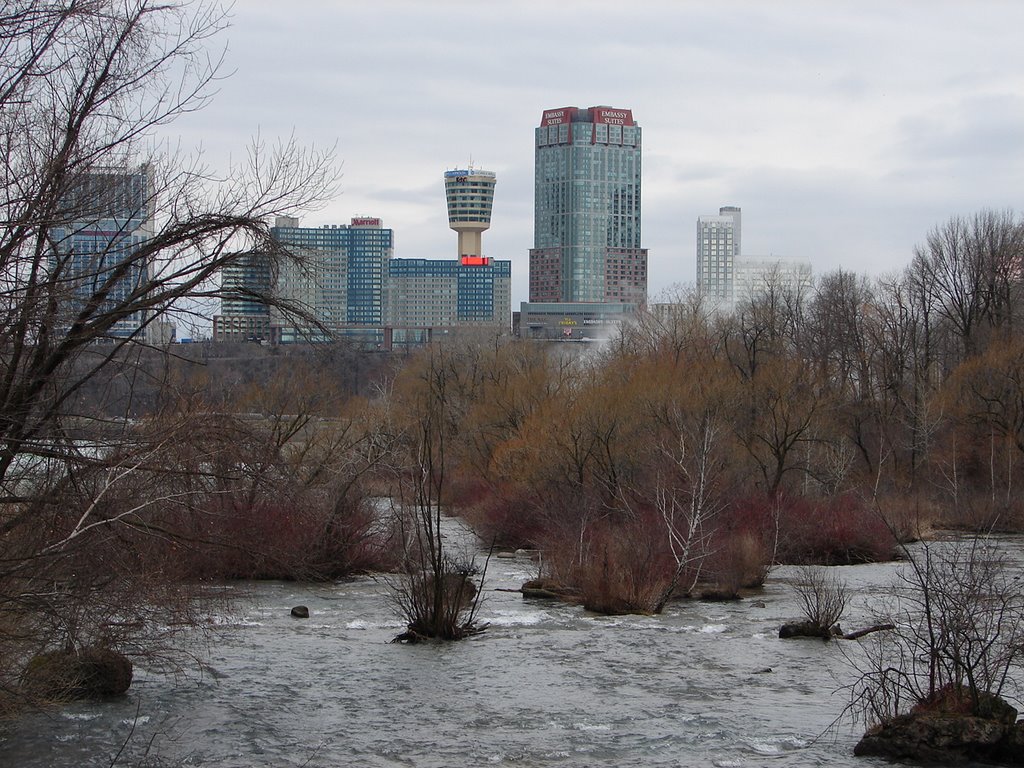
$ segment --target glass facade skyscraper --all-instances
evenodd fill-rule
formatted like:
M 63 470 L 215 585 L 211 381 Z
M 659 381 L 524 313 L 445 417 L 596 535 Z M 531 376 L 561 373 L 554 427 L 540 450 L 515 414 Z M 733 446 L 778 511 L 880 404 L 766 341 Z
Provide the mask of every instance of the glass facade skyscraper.
M 69 300 L 60 307 L 70 327 L 75 317 L 95 296 L 106 294 L 104 305 L 110 307 L 120 304 L 149 279 L 150 265 L 138 249 L 153 236 L 153 214 L 152 169 L 145 165 L 135 170 L 119 167 L 99 168 L 88 171 L 76 182 L 69 197 L 62 202 L 57 224 L 50 229 L 49 235 L 54 245 L 49 260 L 50 268 L 60 279 L 69 280 Z M 144 313 L 137 312 L 115 323 L 108 334 L 113 338 L 128 338 L 137 334 L 145 321 Z
M 383 292 L 387 269 L 393 250 L 393 231 L 382 227 L 379 218 L 357 217 L 352 219 L 350 225 L 326 225 L 320 228 L 298 227 L 298 220 L 280 216 L 270 233 L 278 242 L 295 250 L 302 263 L 289 262 L 280 265 L 275 289 L 281 298 L 296 305 L 330 330 L 350 326 L 382 326 L 384 322 Z M 281 326 L 303 326 L 294 318 L 281 318 Z M 292 329 L 299 338 L 303 335 L 301 327 Z M 314 337 L 318 334 L 308 329 Z
M 647 288 L 647 251 L 641 247 L 641 127 L 634 122 L 631 110 L 601 106 L 584 109 L 569 107 L 544 111 L 540 126 L 535 129 L 535 241 L 530 253 L 529 295 L 531 303 L 572 302 L 645 304 Z

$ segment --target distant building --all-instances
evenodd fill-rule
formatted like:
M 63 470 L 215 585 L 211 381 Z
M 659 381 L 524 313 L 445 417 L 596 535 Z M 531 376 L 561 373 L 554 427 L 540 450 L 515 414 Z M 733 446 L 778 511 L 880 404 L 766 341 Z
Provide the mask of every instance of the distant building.
M 530 249 L 529 302 L 521 307 L 521 329 L 529 327 L 526 319 L 546 317 L 550 314 L 544 305 L 574 303 L 596 306 L 606 304 L 624 305 L 614 310 L 600 310 L 589 325 L 594 332 L 605 327 L 606 317 L 629 315 L 629 308 L 645 305 L 647 297 L 647 250 L 641 247 L 641 128 L 634 120 L 631 110 L 604 106 L 586 108 L 568 107 L 543 111 L 540 126 L 535 129 L 535 199 L 534 248 Z
M 446 171 L 444 177 L 449 226 L 458 233 L 457 258 L 452 260 L 395 259 L 390 263 L 386 291 L 386 307 L 387 325 L 393 329 L 392 342 L 429 337 L 438 332 L 449 333 L 460 329 L 486 327 L 508 332 L 511 319 L 511 261 L 494 260 L 483 253 L 482 234 L 490 225 L 496 179 L 496 173 L 471 167 Z
M 699 216 L 697 222 L 696 263 L 696 281 L 698 289 L 715 305 L 731 305 L 733 300 L 735 260 L 741 253 L 741 211 L 739 207 L 727 206 L 719 209 L 719 215 Z
M 438 330 L 472 327 L 492 327 L 508 332 L 511 315 L 511 261 L 489 259 L 484 264 L 466 264 L 458 260 L 395 259 L 390 262 L 386 293 L 388 326 L 396 328 L 416 328 Z
M 635 316 L 640 306 L 633 304 L 615 303 L 565 302 L 535 303 L 523 303 L 519 316 L 519 335 L 524 338 L 547 340 L 580 341 L 598 341 L 611 337 L 622 323 Z
M 222 275 L 223 298 L 221 315 L 215 318 L 214 335 L 217 341 L 269 339 L 276 343 L 308 342 L 344 338 L 375 348 L 424 343 L 440 334 L 450 334 L 473 328 L 486 328 L 508 333 L 511 317 L 511 261 L 493 260 L 482 252 L 481 235 L 489 226 L 496 177 L 492 172 L 471 169 L 448 171 L 444 177 L 450 227 L 458 233 L 458 259 L 392 259 L 394 235 L 377 218 L 357 217 L 350 224 L 303 228 L 295 218 L 279 217 L 270 234 L 299 258 L 282 262 L 274 275 L 265 256 L 251 254 Z M 251 298 L 262 294 L 274 296 L 273 307 Z
M 92 169 L 77 179 L 68 198 L 62 201 L 57 224 L 48 231 L 54 245 L 49 258 L 49 268 L 69 285 L 68 301 L 60 306 L 69 327 L 89 301 L 102 292 L 107 296 L 99 311 L 121 304 L 150 279 L 150 264 L 140 253 L 140 249 L 154 234 L 153 176 L 151 166 L 144 165 L 134 170 L 123 167 L 108 167 Z M 111 340 L 136 336 L 146 323 L 146 314 L 140 311 L 116 322 L 108 333 Z
M 458 233 L 457 255 L 460 259 L 483 258 L 482 239 L 482 232 L 488 229 L 490 225 L 496 177 L 494 172 L 475 169 L 471 166 L 466 169 L 458 169 L 445 172 L 444 177 L 449 223 L 450 228 Z
M 530 302 L 645 303 L 647 288 L 647 251 L 641 247 L 641 127 L 635 123 L 631 110 L 599 106 L 583 109 L 574 107 L 546 110 L 535 132 L 535 202 L 534 247 L 530 252 Z
M 349 225 L 327 225 L 317 228 L 300 227 L 297 218 L 278 217 L 270 235 L 294 252 L 298 259 L 288 259 L 279 264 L 274 289 L 277 299 L 300 310 L 295 313 L 272 306 L 270 314 L 276 340 L 283 342 L 326 340 L 334 336 L 364 336 L 363 329 L 380 328 L 384 325 L 384 283 L 393 249 L 393 231 L 383 227 L 379 218 L 355 217 Z
M 805 259 L 788 259 L 771 256 L 742 256 L 735 259 L 732 306 L 736 306 L 743 302 L 762 296 L 770 290 L 776 290 L 796 295 L 805 295 L 812 282 L 812 267 L 810 261 Z
M 810 285 L 812 273 L 810 261 L 803 259 L 788 259 L 771 256 L 747 256 L 742 253 L 742 229 L 741 208 L 733 206 L 720 207 L 718 215 L 698 216 L 696 250 L 697 288 L 709 301 L 712 306 L 722 311 L 731 311 L 740 302 L 761 296 L 771 288 L 797 293 Z
M 221 313 L 213 317 L 213 339 L 217 342 L 266 341 L 271 340 L 270 319 L 270 309 L 265 299 L 271 296 L 273 288 L 273 276 L 270 260 L 266 253 L 249 252 L 240 255 L 221 273 Z

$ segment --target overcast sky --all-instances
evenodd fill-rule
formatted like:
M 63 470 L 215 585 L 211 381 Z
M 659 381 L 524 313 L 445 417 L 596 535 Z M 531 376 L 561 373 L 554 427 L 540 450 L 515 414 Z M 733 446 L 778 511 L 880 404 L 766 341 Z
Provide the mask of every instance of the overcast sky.
M 342 165 L 341 194 L 323 209 L 303 217 L 303 225 L 347 223 L 352 216 L 375 215 L 395 231 L 395 257 L 455 258 L 456 234 L 447 228 L 442 173 L 469 163 L 498 173 L 492 224 L 483 239 L 485 255 L 513 261 L 513 305 L 527 299 L 528 250 L 533 244 L 533 132 L 545 108 L 604 105 L 630 109 L 643 131 L 642 245 L 649 249 L 650 294 L 695 279 L 695 220 L 725 205 L 742 206 L 744 253 L 808 258 L 816 273 L 841 268 L 874 275 L 901 269 L 930 228 L 950 217 L 989 208 L 1021 210 L 1024 172 L 1024 2 L 984 0 L 953 2 L 868 2 L 577 0 L 355 2 L 236 0 L 230 28 L 222 35 L 230 75 L 209 107 L 169 128 L 187 146 L 201 143 L 211 164 L 240 153 L 258 129 L 264 138 L 295 134 L 303 143 L 337 146 Z

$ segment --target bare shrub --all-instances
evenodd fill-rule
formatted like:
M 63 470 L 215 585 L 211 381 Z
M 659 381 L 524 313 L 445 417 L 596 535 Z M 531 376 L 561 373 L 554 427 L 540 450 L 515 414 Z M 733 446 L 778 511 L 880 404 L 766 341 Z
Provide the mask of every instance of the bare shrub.
M 954 702 L 957 709 L 983 717 L 993 698 L 1007 694 L 1019 698 L 1018 684 L 1024 652 L 1024 596 L 1010 571 L 1005 555 L 981 537 L 951 542 L 929 543 L 913 554 L 893 587 L 883 611 L 884 619 L 896 625 L 895 631 L 880 633 L 864 644 L 864 656 L 851 659 L 860 676 L 850 687 L 850 712 L 868 723 L 885 722 L 919 707 L 933 707 Z
M 778 563 L 839 565 L 890 560 L 894 555 L 896 539 L 883 519 L 869 506 L 851 493 L 820 499 L 782 495 L 775 500 L 758 495 L 736 499 L 724 514 L 722 522 L 728 529 L 760 532 L 766 541 L 770 535 L 777 540 L 775 558 Z
M 800 578 L 796 586 L 805 620 L 816 629 L 826 634 L 839 622 L 847 606 L 849 595 L 846 585 L 835 573 L 825 568 L 807 566 L 800 569 Z
M 459 640 L 478 634 L 486 629 L 476 618 L 481 596 L 481 587 L 486 574 L 486 564 L 482 573 L 476 568 L 471 553 L 453 553 L 443 531 L 441 507 L 428 495 L 419 497 L 417 505 L 397 509 L 399 535 L 403 544 L 399 580 L 390 581 L 390 599 L 406 624 L 406 630 L 398 635 L 392 642 L 417 643 L 427 639 L 446 640 Z M 480 585 L 473 580 L 478 576 Z
M 486 627 L 475 621 L 480 592 L 473 577 L 483 577 L 469 557 L 465 558 L 443 555 L 435 567 L 423 568 L 406 562 L 403 581 L 391 585 L 390 597 L 406 624 L 406 630 L 395 638 L 396 642 L 420 642 L 426 639 L 457 640 L 482 632 Z
M 442 503 L 446 496 L 447 445 L 454 372 L 446 363 L 444 349 L 431 347 L 424 356 L 425 367 L 412 390 L 404 427 L 407 464 L 400 469 L 395 514 L 402 552 L 400 581 L 391 584 L 391 599 L 408 627 L 392 641 L 414 643 L 427 639 L 460 640 L 483 631 L 487 627 L 476 620 L 481 589 L 469 579 L 475 574 L 471 554 L 461 557 L 450 548 L 443 527 Z
M 696 591 L 701 593 L 705 598 L 712 596 L 721 599 L 738 599 L 742 589 L 750 589 L 762 586 L 771 564 L 770 554 L 762 536 L 750 531 L 723 531 L 716 533 L 711 545 L 711 550 L 702 561 L 699 573 L 701 585 L 694 585 Z
M 485 495 L 473 504 L 462 507 L 462 515 L 485 541 L 493 541 L 497 547 L 522 548 L 537 548 L 543 536 L 544 522 L 533 501 L 526 493 L 515 488 L 499 487 L 494 491 Z
M 673 570 L 666 552 L 659 550 L 663 545 L 660 528 L 653 519 L 646 526 L 643 521 L 630 521 L 613 524 L 605 523 L 594 527 L 585 544 L 587 551 L 578 569 L 578 586 L 586 609 L 606 614 L 640 613 L 646 614 L 659 612 L 664 603 L 664 596 L 670 589 Z

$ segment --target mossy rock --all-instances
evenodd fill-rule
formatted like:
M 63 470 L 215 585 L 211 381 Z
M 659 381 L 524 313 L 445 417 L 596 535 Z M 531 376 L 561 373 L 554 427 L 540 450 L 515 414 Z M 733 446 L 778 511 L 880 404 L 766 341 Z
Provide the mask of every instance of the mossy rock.
M 133 663 L 124 655 L 109 648 L 88 647 L 80 649 L 53 651 L 41 654 L 31 659 L 22 675 L 22 687 L 30 696 L 50 700 L 67 700 L 103 698 L 125 694 L 131 684 L 133 675 Z

